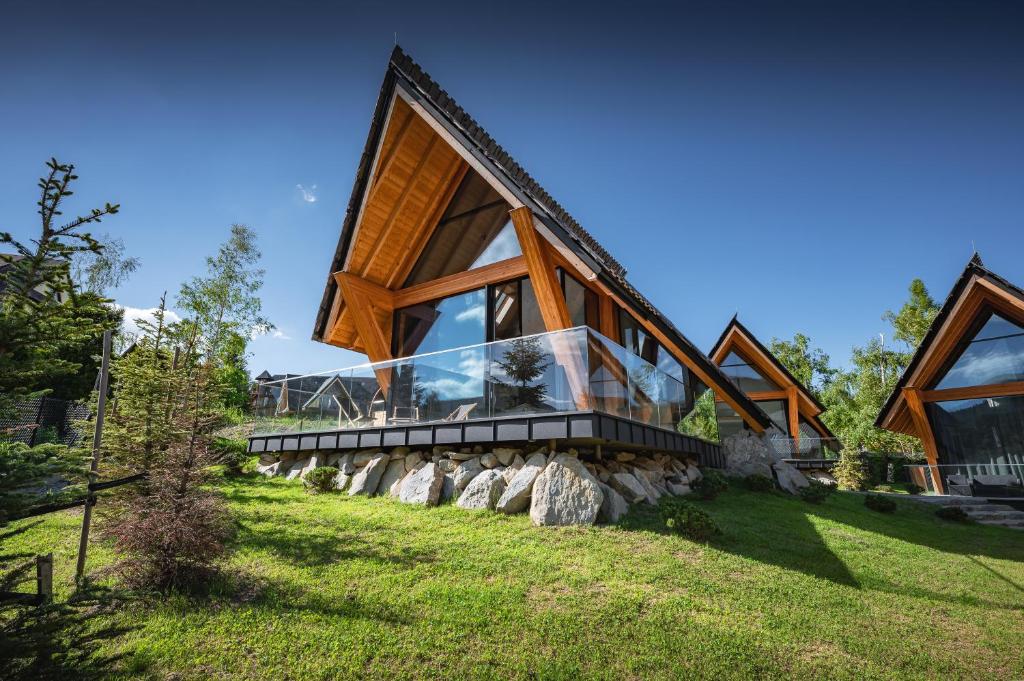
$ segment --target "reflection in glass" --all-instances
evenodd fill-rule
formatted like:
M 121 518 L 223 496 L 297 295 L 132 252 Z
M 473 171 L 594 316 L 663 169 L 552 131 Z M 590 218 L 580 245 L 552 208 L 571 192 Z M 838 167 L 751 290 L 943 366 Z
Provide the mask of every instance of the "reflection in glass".
M 724 359 L 720 366 L 721 370 L 735 382 L 741 390 L 748 393 L 753 392 L 776 391 L 780 389 L 776 384 L 765 377 L 756 369 L 735 352 L 730 352 Z
M 1014 324 L 997 314 L 992 314 L 989 319 L 966 347 L 953 366 L 936 386 L 939 389 L 986 385 L 1020 381 L 1024 381 L 1024 328 Z
M 724 402 L 715 402 L 715 409 L 716 417 L 718 424 L 719 438 L 722 441 L 747 429 L 742 418 L 731 406 Z
M 483 343 L 486 339 L 486 305 L 484 288 L 436 301 L 397 310 L 395 316 L 396 337 L 398 341 L 397 355 L 404 357 Z
M 1024 464 L 1024 396 L 1001 397 L 927 403 L 926 407 L 936 440 L 942 464 Z M 1013 474 L 1013 468 L 991 470 L 990 474 Z
M 518 240 L 510 221 L 509 212 L 511 208 L 479 174 L 470 169 L 466 174 L 404 285 L 409 286 L 482 266 L 520 255 Z
M 758 406 L 762 408 L 771 419 L 776 426 L 784 433 L 791 435 L 789 431 L 787 413 L 787 406 L 785 400 L 767 400 L 757 402 Z
M 504 340 L 545 332 L 537 301 L 528 277 L 519 280 L 503 283 L 491 287 L 492 340 Z

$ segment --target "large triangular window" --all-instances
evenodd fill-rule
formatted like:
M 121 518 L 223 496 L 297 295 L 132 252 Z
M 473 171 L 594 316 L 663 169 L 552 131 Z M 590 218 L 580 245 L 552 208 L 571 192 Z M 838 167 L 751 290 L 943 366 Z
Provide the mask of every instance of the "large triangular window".
M 964 349 L 953 365 L 935 387 L 939 389 L 989 385 L 1024 381 L 1024 329 L 994 312 Z
M 520 255 L 521 251 L 509 214 L 511 207 L 480 175 L 471 169 L 464 177 L 405 284 L 409 286 L 480 267 Z
M 735 352 L 730 352 L 723 361 L 720 367 L 724 373 L 736 382 L 740 389 L 747 393 L 754 392 L 776 391 L 780 390 L 779 386 L 766 377 Z

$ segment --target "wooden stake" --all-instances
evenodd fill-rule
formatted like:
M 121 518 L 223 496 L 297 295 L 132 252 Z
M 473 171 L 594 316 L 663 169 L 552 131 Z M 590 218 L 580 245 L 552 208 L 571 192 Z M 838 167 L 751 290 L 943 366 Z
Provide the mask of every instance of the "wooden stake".
M 52 601 L 52 582 L 53 560 L 53 553 L 45 555 L 38 555 L 36 560 L 37 574 L 37 596 L 39 604 L 42 605 Z
M 106 405 L 109 377 L 109 368 L 111 349 L 112 331 L 106 330 L 103 337 L 103 352 L 100 373 L 98 403 L 93 445 L 92 459 L 89 475 L 90 485 L 96 481 L 101 453 L 102 434 Z M 92 507 L 95 502 L 95 498 L 90 490 L 83 512 L 83 521 L 76 570 L 76 583 L 81 583 L 84 574 L 92 511 Z

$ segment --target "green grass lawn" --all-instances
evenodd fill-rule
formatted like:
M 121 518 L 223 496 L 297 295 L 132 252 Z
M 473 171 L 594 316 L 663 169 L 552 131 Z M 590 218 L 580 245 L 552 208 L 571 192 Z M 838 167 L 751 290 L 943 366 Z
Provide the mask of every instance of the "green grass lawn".
M 981 677 L 1024 678 L 1024 532 L 945 523 L 911 502 L 901 502 L 895 516 L 882 515 L 863 508 L 863 497 L 839 493 L 819 507 L 779 496 L 732 490 L 713 502 L 699 502 L 721 525 L 725 534 L 708 547 L 663 532 L 655 510 L 638 506 L 621 527 L 533 528 L 528 517 L 404 506 L 390 500 L 306 495 L 298 483 L 251 477 L 221 483 L 237 517 L 238 529 L 226 571 L 207 598 L 139 598 L 94 617 L 90 627 L 125 627 L 125 634 L 100 640 L 102 655 L 123 655 L 117 664 L 123 675 L 160 678 L 223 678 L 312 679 L 366 676 L 396 678 L 513 678 L 554 677 L 649 678 L 793 676 L 803 678 Z M 4 528 L 3 552 L 55 552 L 57 587 L 65 597 L 70 591 L 80 516 L 69 512 Z M 94 543 L 89 564 L 94 571 L 112 560 L 108 549 Z

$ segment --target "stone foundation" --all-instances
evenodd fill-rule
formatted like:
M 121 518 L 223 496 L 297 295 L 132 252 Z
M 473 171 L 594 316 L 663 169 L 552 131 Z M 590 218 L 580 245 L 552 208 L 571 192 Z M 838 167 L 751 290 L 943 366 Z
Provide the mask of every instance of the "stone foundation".
M 499 447 L 486 450 L 480 447 L 453 450 L 439 446 L 430 451 L 413 451 L 406 447 L 327 453 L 262 453 L 257 471 L 263 475 L 302 478 L 316 467 L 329 466 L 339 469 L 334 487 L 348 495 L 389 496 L 406 503 L 434 506 L 448 501 L 465 510 L 490 510 L 506 514 L 529 513 L 534 525 L 586 525 L 617 522 L 634 503 L 655 504 L 662 495 L 679 496 L 690 493 L 690 484 L 701 476 L 695 460 L 678 458 L 659 452 L 602 451 L 584 448 L 549 453 L 548 447 Z

